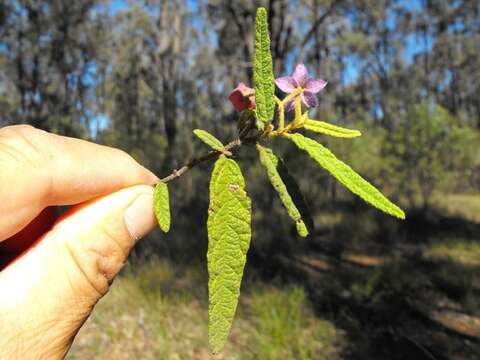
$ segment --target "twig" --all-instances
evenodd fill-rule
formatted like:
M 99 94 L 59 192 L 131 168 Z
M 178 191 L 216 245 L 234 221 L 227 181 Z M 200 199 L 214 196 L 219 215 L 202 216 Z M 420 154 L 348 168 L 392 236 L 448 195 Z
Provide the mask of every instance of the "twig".
M 417 347 L 429 358 L 433 360 L 438 360 L 432 353 L 419 343 L 410 337 L 405 334 L 401 334 L 399 335 L 403 337 L 407 340 L 410 341 L 413 345 Z
M 159 180 L 159 182 L 163 182 L 166 183 L 175 179 L 183 175 L 191 169 L 196 166 L 200 164 L 208 162 L 217 158 L 221 155 L 232 150 L 237 147 L 239 147 L 242 143 L 240 139 L 236 139 L 226 145 L 221 151 L 212 151 L 201 157 L 192 159 L 185 165 L 178 169 L 173 170 L 171 174 Z

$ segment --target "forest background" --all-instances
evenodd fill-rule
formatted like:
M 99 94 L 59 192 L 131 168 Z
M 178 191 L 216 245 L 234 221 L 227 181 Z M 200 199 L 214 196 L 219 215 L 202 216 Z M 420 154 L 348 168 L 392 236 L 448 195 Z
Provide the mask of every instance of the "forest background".
M 100 0 L 0 0 L 0 126 L 25 123 L 60 134 L 78 137 L 123 149 L 162 177 L 192 158 L 209 150 L 191 135 L 194 128 L 205 128 L 226 143 L 235 137 L 237 116 L 227 98 L 240 81 L 252 85 L 253 23 L 257 6 L 268 8 L 275 76 L 290 75 L 296 63 L 304 62 L 312 74 L 328 81 L 312 117 L 363 131 L 363 136 L 354 140 L 318 139 L 405 209 L 408 220 L 401 222 L 370 208 L 287 144 L 275 144 L 304 192 L 317 228 L 309 239 L 300 239 L 255 157 L 255 150 L 244 146 L 237 156 L 247 179 L 248 191 L 253 200 L 253 237 L 246 270 L 243 298 L 225 358 L 280 359 L 473 359 L 480 354 L 480 116 L 480 3 L 475 0 L 271 0 L 267 1 L 185 0 L 106 1 Z M 80 333 L 70 358 L 102 358 L 116 354 L 115 358 L 207 359 L 206 318 L 206 223 L 210 164 L 198 167 L 171 185 L 173 228 L 167 236 L 155 231 L 135 249 L 127 269 Z

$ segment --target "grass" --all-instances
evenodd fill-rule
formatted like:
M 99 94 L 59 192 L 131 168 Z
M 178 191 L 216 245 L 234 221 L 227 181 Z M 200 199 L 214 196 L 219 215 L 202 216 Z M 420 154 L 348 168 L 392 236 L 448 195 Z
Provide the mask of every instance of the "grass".
M 271 288 L 266 288 L 252 294 L 250 298 L 249 312 L 254 325 L 253 351 L 258 359 L 331 359 L 335 358 L 337 334 L 335 328 L 329 322 L 315 318 L 305 305 L 306 301 L 303 289 L 298 287 L 293 287 L 282 290 Z
M 337 359 L 344 358 L 387 359 L 423 358 L 427 354 L 433 354 L 434 358 L 476 359 L 479 349 L 472 341 L 463 339 L 461 334 L 478 332 L 480 312 L 479 288 L 480 246 L 480 196 L 450 194 L 438 199 L 433 212 L 404 228 L 392 221 L 379 223 L 369 214 L 349 216 L 338 212 L 319 218 L 320 228 L 331 230 L 322 234 L 320 251 L 308 249 L 308 254 L 312 264 L 324 263 L 328 265 L 315 271 L 288 267 L 277 269 L 284 277 L 277 278 L 305 284 L 309 290 L 308 296 L 301 286 L 276 287 L 257 282 L 246 283 L 241 295 L 236 317 L 228 343 L 218 359 Z M 136 266 L 129 265 L 115 282 L 110 292 L 101 302 L 78 336 L 69 355 L 68 359 L 210 359 L 207 335 L 207 276 L 205 266 L 195 265 L 179 268 L 159 259 Z M 335 321 L 335 325 L 321 318 L 322 314 Z M 326 245 L 334 255 L 321 251 Z M 309 300 L 314 301 L 317 312 L 313 311 Z M 259 278 L 250 274 L 251 279 Z
M 458 262 L 465 265 L 478 266 L 480 265 L 480 242 L 460 239 L 452 239 L 439 243 L 435 243 L 430 246 L 424 251 L 424 255 L 430 258 L 447 259 Z
M 448 214 L 451 215 L 459 216 L 466 219 L 477 222 L 480 222 L 480 194 L 436 194 L 434 197 L 434 203 Z
M 153 260 L 135 269 L 131 266 L 116 280 L 107 296 L 98 304 L 92 316 L 80 331 L 67 358 L 72 359 L 210 359 L 207 335 L 207 307 L 206 278 L 201 269 L 195 266 L 181 270 L 175 269 L 165 261 Z M 340 349 L 341 336 L 330 322 L 317 318 L 311 309 L 303 289 L 299 287 L 290 287 L 283 289 L 257 284 L 249 287 L 243 292 L 229 341 L 219 359 L 335 359 Z

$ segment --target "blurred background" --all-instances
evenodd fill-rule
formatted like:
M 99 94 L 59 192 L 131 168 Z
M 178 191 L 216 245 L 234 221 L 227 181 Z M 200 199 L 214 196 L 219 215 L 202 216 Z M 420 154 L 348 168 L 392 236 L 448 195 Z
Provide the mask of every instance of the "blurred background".
M 255 150 L 244 146 L 237 156 L 247 181 L 247 188 L 253 203 L 253 235 L 236 320 L 222 359 L 480 359 L 480 3 L 476 0 L 273 0 L 265 1 L 187 0 L 113 1 L 94 0 L 0 0 L 0 125 L 27 123 L 46 130 L 122 148 L 162 177 L 192 158 L 209 150 L 191 135 L 194 128 L 206 128 L 225 142 L 235 138 L 237 115 L 226 98 L 239 81 L 252 85 L 253 26 L 255 10 L 260 5 L 268 7 L 275 75 L 289 75 L 297 62 L 305 62 L 311 74 L 329 81 L 327 88 L 319 94 L 320 106 L 313 111 L 314 118 L 361 130 L 364 136 L 349 141 L 312 135 L 406 210 L 406 221 L 392 219 L 358 200 L 308 158 L 281 140 L 271 146 L 282 156 L 300 185 L 315 221 L 315 231 L 309 239 L 300 239 L 257 159 Z M 207 281 L 206 262 L 209 165 L 200 166 L 171 184 L 172 230 L 167 236 L 155 231 L 136 248 L 127 267 L 77 337 L 68 359 L 208 359 L 207 336 Z

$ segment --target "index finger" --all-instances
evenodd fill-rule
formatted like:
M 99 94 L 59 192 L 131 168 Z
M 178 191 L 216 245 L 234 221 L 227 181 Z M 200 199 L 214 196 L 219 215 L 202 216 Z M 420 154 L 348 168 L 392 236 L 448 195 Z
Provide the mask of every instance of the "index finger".
M 125 187 L 141 184 L 153 184 L 157 179 L 155 175 L 139 164 L 130 156 L 121 150 L 77 139 L 52 134 L 24 125 L 0 128 L 0 241 L 12 236 L 23 228 L 41 212 L 45 207 L 53 205 L 71 205 L 113 192 Z

